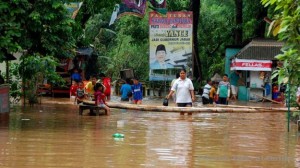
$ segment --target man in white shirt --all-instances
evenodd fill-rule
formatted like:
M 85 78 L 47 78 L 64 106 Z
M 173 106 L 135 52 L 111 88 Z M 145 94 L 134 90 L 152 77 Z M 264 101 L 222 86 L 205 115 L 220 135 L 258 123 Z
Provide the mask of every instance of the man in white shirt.
M 178 107 L 192 107 L 192 102 L 196 101 L 195 100 L 194 89 L 192 81 L 188 78 L 186 76 L 186 70 L 182 69 L 180 72 L 180 76 L 176 81 L 172 87 L 170 92 L 169 93 L 166 97 L 168 99 L 170 98 L 172 94 L 176 91 L 176 102 Z M 184 111 L 179 114 L 184 115 Z M 190 115 L 192 115 L 192 113 L 187 113 Z

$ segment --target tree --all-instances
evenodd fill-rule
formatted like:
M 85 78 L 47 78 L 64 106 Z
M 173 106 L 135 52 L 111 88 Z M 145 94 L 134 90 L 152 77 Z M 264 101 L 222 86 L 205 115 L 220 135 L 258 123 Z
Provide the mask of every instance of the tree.
M 243 37 L 244 41 L 250 41 L 248 40 L 256 37 L 263 38 L 264 38 L 266 33 L 266 23 L 264 20 L 264 19 L 267 15 L 267 13 L 268 9 L 263 6 L 260 2 L 260 0 L 254 0 L 252 1 L 244 1 L 243 14 L 243 22 L 244 20 L 243 27 Z
M 280 83 L 289 81 L 291 85 L 299 85 L 300 81 L 300 56 L 299 58 L 300 52 L 300 19 L 299 21 L 300 15 L 300 9 L 299 2 L 296 0 L 287 1 L 273 0 L 262 0 L 262 2 L 265 6 L 269 6 L 274 7 L 276 12 L 277 11 L 273 17 L 274 19 L 270 26 L 269 30 L 270 30 L 269 34 L 271 33 L 279 38 L 279 40 L 284 42 L 284 46 L 282 49 L 283 53 L 275 57 L 284 62 L 283 67 L 276 71 L 275 75 L 278 75 L 278 83 Z
M 45 0 L 39 1 L 28 1 L 27 5 L 19 8 L 26 11 L 26 15 L 19 15 L 16 21 L 21 24 L 22 30 L 22 35 L 18 42 L 19 42 L 23 49 L 27 50 L 27 55 L 33 55 L 38 52 L 42 56 L 50 55 L 59 58 L 72 57 L 71 50 L 75 48 L 75 40 L 73 37 L 72 27 L 75 22 L 69 17 L 68 17 L 66 8 L 61 0 L 55 0 L 51 1 Z
M 236 16 L 235 14 L 236 27 L 234 35 L 235 33 L 235 45 L 241 45 L 243 40 L 243 0 L 235 0 Z
M 200 0 L 191 0 L 190 5 L 190 10 L 193 11 L 193 63 L 193 69 L 194 73 L 193 75 L 198 81 L 202 81 L 203 77 L 202 76 L 202 69 L 201 64 L 202 66 L 201 60 L 199 54 L 198 31 L 199 19 L 200 11 Z
M 56 58 L 73 57 L 72 51 L 75 47 L 75 40 L 73 37 L 73 30 L 74 20 L 68 17 L 68 13 L 63 1 L 59 0 L 54 0 L 50 1 L 46 0 L 35 1 L 25 0 L 17 0 L 13 1 L 0 1 L 1 20 L 0 27 L 1 38 L 0 36 L 0 62 L 3 57 L 3 53 L 22 52 L 23 54 L 21 59 L 22 61 L 19 67 L 20 76 L 23 78 L 23 83 L 29 86 L 33 86 L 28 88 L 31 96 L 36 97 L 36 87 L 37 83 L 42 76 L 47 78 L 52 82 L 57 82 L 60 78 L 55 72 L 55 67 L 51 66 L 56 62 Z
M 20 37 L 21 35 L 21 24 L 15 21 L 19 15 L 24 15 L 25 11 L 19 8 L 16 7 L 18 6 L 22 6 L 25 4 L 22 0 L 21 2 L 15 1 L 1 1 L 0 4 L 0 33 L 0 63 L 4 60 L 4 55 L 10 52 L 14 52 L 20 49 L 22 47 L 17 43 L 16 39 Z

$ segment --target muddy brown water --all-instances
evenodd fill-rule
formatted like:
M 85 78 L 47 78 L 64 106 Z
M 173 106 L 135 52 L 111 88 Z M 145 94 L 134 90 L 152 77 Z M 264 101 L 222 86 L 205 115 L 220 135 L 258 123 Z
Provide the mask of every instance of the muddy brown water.
M 287 121 L 285 113 L 244 113 L 238 114 L 234 113 L 198 113 L 191 116 L 181 116 L 177 113 L 171 113 L 136 111 L 117 109 L 112 109 L 112 116 L 78 116 L 78 107 L 67 99 L 59 98 L 60 99 L 47 98 L 42 100 L 42 104 L 31 107 L 22 108 L 18 105 L 11 110 L 8 124 L 0 124 L 0 168 L 36 168 L 53 167 L 86 168 L 141 168 L 145 167 L 154 168 L 168 168 L 229 167 L 276 167 L 281 168 L 300 167 L 300 138 L 295 124 L 291 124 L 290 132 L 287 131 Z M 152 101 L 146 99 L 143 104 L 162 104 L 161 100 Z M 112 138 L 115 133 L 123 133 L 125 138 Z M 258 102 L 255 106 L 262 104 Z

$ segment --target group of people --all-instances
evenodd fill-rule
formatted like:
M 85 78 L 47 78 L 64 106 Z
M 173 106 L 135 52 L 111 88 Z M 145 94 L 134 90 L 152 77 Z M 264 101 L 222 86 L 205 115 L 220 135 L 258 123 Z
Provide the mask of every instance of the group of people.
M 125 81 L 125 84 L 122 85 L 120 89 L 121 97 L 121 101 L 127 102 L 130 101 L 134 104 L 142 104 L 143 94 L 143 88 L 141 83 L 140 83 L 138 78 L 133 78 L 133 83 L 131 86 L 131 79 L 127 78 Z
M 71 96 L 75 96 L 75 102 L 78 104 L 84 101 L 85 100 L 90 100 L 95 101 L 95 105 L 105 109 L 105 111 L 106 115 L 110 115 L 110 109 L 107 104 L 106 102 L 110 100 L 111 94 L 111 80 L 108 76 L 107 78 L 102 72 L 99 76 L 101 78 L 98 80 L 96 75 L 92 75 L 90 78 L 91 80 L 85 84 L 82 80 L 74 80 L 72 81 L 72 85 L 70 89 L 70 94 Z M 91 116 L 93 112 L 91 110 Z
M 214 104 L 212 103 L 223 104 L 228 105 L 228 102 L 231 96 L 233 100 L 237 100 L 238 86 L 238 82 L 244 83 L 238 80 L 241 78 L 241 71 L 234 71 L 229 76 L 226 74 L 223 75 L 223 80 L 218 83 L 209 79 L 208 78 L 207 83 L 204 87 L 202 97 L 202 101 L 204 105 L 207 104 Z
M 208 80 L 207 83 L 204 88 L 202 97 L 203 103 L 204 104 L 214 104 L 212 103 L 223 104 L 228 105 L 228 102 L 230 98 L 231 97 L 234 101 L 237 100 L 238 88 L 238 84 L 239 82 L 243 84 L 245 84 L 244 82 L 240 81 L 241 76 L 241 72 L 240 70 L 232 72 L 229 77 L 227 74 L 223 74 L 223 80 L 219 82 L 220 83 L 214 81 Z
M 111 114 L 110 113 L 110 109 L 106 102 L 110 100 L 111 93 L 110 78 L 106 77 L 103 73 L 98 81 L 96 76 L 91 76 L 91 81 L 90 81 L 84 85 L 82 81 L 77 82 L 78 86 L 76 89 L 76 100 L 78 104 L 85 99 L 95 100 L 95 105 L 105 109 L 107 115 Z M 234 71 L 229 78 L 227 74 L 223 74 L 223 80 L 218 83 L 208 79 L 207 83 L 204 87 L 202 96 L 203 104 L 212 104 L 215 102 L 219 104 L 228 104 L 231 95 L 234 100 L 236 100 L 237 90 L 237 82 L 240 78 L 240 71 Z M 195 101 L 194 87 L 192 82 L 187 76 L 186 69 L 181 69 L 175 80 L 172 81 L 171 86 L 170 92 L 166 96 L 167 100 L 173 97 L 178 107 L 191 107 L 193 102 Z M 131 79 L 126 79 L 125 84 L 122 85 L 120 89 L 121 97 L 121 101 L 126 102 L 132 101 L 133 104 L 142 104 L 143 94 L 143 87 L 137 78 Z M 297 102 L 300 107 L 300 87 L 298 87 L 297 96 Z M 184 111 L 179 114 L 184 115 Z M 193 114 L 188 112 L 189 115 Z
M 224 74 L 223 76 L 223 80 L 218 83 L 209 79 L 208 78 L 207 83 L 204 87 L 202 97 L 202 102 L 204 105 L 207 104 L 212 104 L 214 103 L 223 104 L 227 105 L 230 97 L 231 90 L 232 88 L 233 98 L 236 99 L 236 94 L 237 92 L 235 86 L 230 84 L 229 79 L 227 74 Z

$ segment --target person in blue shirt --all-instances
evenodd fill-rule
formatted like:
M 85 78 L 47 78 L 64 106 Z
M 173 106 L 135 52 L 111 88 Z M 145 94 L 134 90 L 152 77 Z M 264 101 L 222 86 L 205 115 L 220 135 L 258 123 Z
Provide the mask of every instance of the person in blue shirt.
M 142 104 L 143 94 L 143 90 L 142 85 L 143 84 L 139 83 L 138 78 L 134 78 L 133 80 L 134 84 L 132 86 L 133 103 L 136 104 Z
M 77 82 L 81 82 L 82 80 L 81 76 L 78 69 L 75 68 L 73 71 L 73 74 L 71 76 L 71 80 Z
M 131 97 L 130 95 L 132 95 L 132 89 L 130 83 L 130 79 L 128 78 L 127 77 L 125 81 L 126 83 L 122 85 L 120 90 L 121 96 L 121 101 L 129 101 L 130 96 Z
M 150 69 L 163 69 L 174 68 L 174 66 L 172 64 L 164 62 L 166 61 L 166 49 L 164 45 L 162 44 L 161 44 L 157 46 L 155 54 L 156 54 L 156 60 L 150 64 Z

